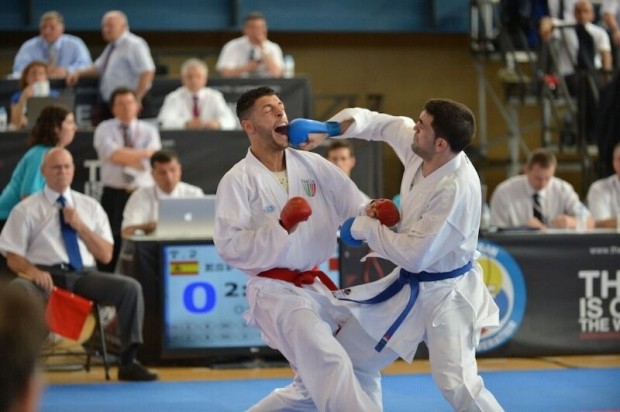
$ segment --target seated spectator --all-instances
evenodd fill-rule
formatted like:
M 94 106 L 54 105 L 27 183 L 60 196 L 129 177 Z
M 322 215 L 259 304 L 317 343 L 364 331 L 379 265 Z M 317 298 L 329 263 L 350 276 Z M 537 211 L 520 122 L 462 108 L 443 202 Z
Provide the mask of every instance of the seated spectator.
M 206 64 L 201 60 L 193 58 L 184 62 L 181 67 L 181 79 L 183 86 L 167 95 L 158 116 L 161 127 L 165 129 L 215 129 L 229 130 L 236 129 L 237 121 L 233 113 L 227 104 L 223 96 L 219 91 L 206 87 L 208 78 L 208 69 Z
M 159 199 L 166 198 L 193 198 L 205 196 L 201 188 L 185 183 L 181 181 L 182 169 L 176 154 L 170 151 L 161 150 L 154 153 L 150 160 L 152 170 L 151 173 L 155 182 L 155 187 L 142 187 L 133 192 L 128 200 L 123 213 L 122 230 L 122 236 L 129 236 L 141 232 L 147 234 L 153 233 L 157 229 L 158 206 Z
M 130 381 L 149 381 L 157 379 L 157 375 L 149 371 L 135 360 L 138 347 L 143 342 L 142 333 L 144 306 L 141 285 L 134 279 L 118 274 L 100 272 L 95 269 L 95 260 L 109 262 L 112 256 L 113 240 L 109 222 L 100 204 L 95 199 L 70 189 L 75 169 L 71 154 L 65 148 L 53 148 L 44 157 L 42 172 L 47 181 L 44 190 L 20 202 L 13 210 L 0 236 L 0 252 L 5 255 L 10 269 L 24 276 L 14 279 L 12 284 L 35 296 L 45 299 L 55 284 L 95 302 L 115 307 L 118 317 L 120 338 L 123 350 L 118 371 L 118 379 Z
M 2 352 L 0 356 L 0 411 L 25 412 L 33 412 L 38 410 L 43 387 L 43 380 L 39 371 L 38 364 L 42 344 L 47 332 L 42 306 L 39 301 L 35 300 L 13 288 L 8 287 L 5 282 L 0 282 L 0 347 Z
M 337 166 L 350 178 L 352 170 L 355 166 L 356 162 L 353 145 L 349 141 L 343 140 L 333 140 L 330 144 L 327 150 L 326 155 L 327 160 L 328 160 Z
M 352 170 L 355 166 L 356 162 L 353 145 L 348 140 L 333 140 L 330 144 L 327 150 L 326 155 L 327 160 L 339 167 L 350 179 Z M 360 191 L 364 197 L 366 201 L 370 201 L 370 198 L 364 193 Z
M 491 225 L 500 228 L 515 228 L 524 226 L 541 229 L 548 228 L 577 228 L 577 216 L 582 205 L 577 194 L 574 189 L 569 183 L 554 176 L 557 164 L 556 156 L 544 149 L 538 148 L 531 153 L 524 167 L 524 174 L 511 177 L 497 186 L 491 198 Z M 592 228 L 594 223 L 587 210 L 588 216 L 587 227 Z
M 73 113 L 66 108 L 59 106 L 48 106 L 42 111 L 31 132 L 28 144 L 30 148 L 20 160 L 13 172 L 10 180 L 0 195 L 0 231 L 4 225 L 13 207 L 26 197 L 43 189 L 45 180 L 41 172 L 42 159 L 47 151 L 53 147 L 66 147 L 73 141 L 77 128 Z
M 614 68 L 617 71 L 620 67 L 620 0 L 604 0 L 600 11 L 602 16 L 603 21 L 610 37 L 612 50 L 612 57 Z
M 600 228 L 617 228 L 620 215 L 620 143 L 617 143 L 613 151 L 613 166 L 614 174 L 606 178 L 600 179 L 592 183 L 587 194 L 588 205 L 595 222 L 595 227 Z
M 24 68 L 32 61 L 42 61 L 47 63 L 47 70 L 50 78 L 64 78 L 70 72 L 90 66 L 92 62 L 89 50 L 81 39 L 75 36 L 64 33 L 64 17 L 56 11 L 48 11 L 41 16 L 39 26 L 40 35 L 26 41 L 20 48 L 15 58 L 12 77 L 19 78 Z
M 57 96 L 59 92 L 50 88 L 47 72 L 47 67 L 45 63 L 41 61 L 33 61 L 26 66 L 22 73 L 19 83 L 20 90 L 11 96 L 11 117 L 10 122 L 12 127 L 16 129 L 20 129 L 28 124 L 27 111 L 27 102 L 29 98 L 34 96 L 38 97 L 53 96 Z
M 244 18 L 243 36 L 227 42 L 224 46 L 217 61 L 216 68 L 222 77 L 282 77 L 283 58 L 282 51 L 279 45 L 267 39 L 267 23 L 263 14 L 259 12 L 252 12 Z

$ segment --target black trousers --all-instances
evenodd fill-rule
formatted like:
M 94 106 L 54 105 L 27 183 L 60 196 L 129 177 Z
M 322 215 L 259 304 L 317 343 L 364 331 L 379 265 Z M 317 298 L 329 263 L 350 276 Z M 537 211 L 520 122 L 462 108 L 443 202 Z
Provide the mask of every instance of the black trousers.
M 122 240 L 121 231 L 121 227 L 124 209 L 130 195 L 130 192 L 123 189 L 118 189 L 105 186 L 103 190 L 101 201 L 101 205 L 107 214 L 111 227 L 114 240 L 113 256 L 111 261 L 107 264 L 98 263 L 97 266 L 100 271 L 114 273 L 120 252 Z

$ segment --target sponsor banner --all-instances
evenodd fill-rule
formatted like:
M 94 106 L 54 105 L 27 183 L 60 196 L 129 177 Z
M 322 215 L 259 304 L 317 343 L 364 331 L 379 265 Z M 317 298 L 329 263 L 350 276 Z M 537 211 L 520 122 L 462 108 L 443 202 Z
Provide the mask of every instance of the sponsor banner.
M 527 291 L 525 313 L 519 328 L 510 341 L 495 352 L 501 355 L 526 356 L 601 353 L 618 353 L 620 349 L 620 282 L 620 236 L 614 232 L 593 232 L 579 233 L 569 231 L 561 233 L 498 234 L 486 237 L 486 241 L 502 247 L 515 260 L 523 274 Z

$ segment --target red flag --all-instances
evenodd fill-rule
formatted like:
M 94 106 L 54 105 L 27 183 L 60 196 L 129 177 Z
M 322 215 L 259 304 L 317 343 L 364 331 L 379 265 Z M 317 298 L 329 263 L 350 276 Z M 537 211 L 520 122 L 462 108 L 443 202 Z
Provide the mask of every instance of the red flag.
M 73 340 L 78 340 L 87 318 L 92 309 L 93 302 L 61 288 L 54 287 L 52 292 L 49 298 L 46 310 L 46 317 L 49 329 L 57 334 Z

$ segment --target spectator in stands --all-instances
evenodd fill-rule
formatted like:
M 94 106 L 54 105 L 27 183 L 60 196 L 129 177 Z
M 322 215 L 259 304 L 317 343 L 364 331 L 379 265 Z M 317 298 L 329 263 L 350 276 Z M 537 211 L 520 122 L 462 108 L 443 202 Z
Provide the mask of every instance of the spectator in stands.
M 617 228 L 619 224 L 618 220 L 620 217 L 620 143 L 617 143 L 613 151 L 613 166 L 614 174 L 606 178 L 600 179 L 592 183 L 587 194 L 588 205 L 595 222 L 595 227 L 602 228 Z
M 43 159 L 42 172 L 47 181 L 44 190 L 20 202 L 11 214 L 0 236 L 0 252 L 5 255 L 11 270 L 22 275 L 11 283 L 34 295 L 45 299 L 55 284 L 95 302 L 114 306 L 118 314 L 120 338 L 123 350 L 118 371 L 118 380 L 149 381 L 157 379 L 157 375 L 147 370 L 135 360 L 137 350 L 142 341 L 142 326 L 144 314 L 144 305 L 141 285 L 135 279 L 118 274 L 100 272 L 95 269 L 95 260 L 106 262 L 112 258 L 113 240 L 108 220 L 100 204 L 94 199 L 71 189 L 75 168 L 71 154 L 65 148 L 52 148 Z
M 243 36 L 232 40 L 225 44 L 217 61 L 216 68 L 222 77 L 282 77 L 283 58 L 282 51 L 279 45 L 267 39 L 267 23 L 263 14 L 259 12 L 252 12 L 244 18 Z
M 326 159 L 338 167 L 350 178 L 352 170 L 355 167 L 356 161 L 353 144 L 348 140 L 342 140 L 332 140 L 326 151 Z M 377 279 L 385 277 L 385 273 L 379 262 L 378 258 L 374 256 L 366 256 L 363 265 L 363 270 L 361 278 L 363 283 L 367 283 L 371 281 L 371 273 L 373 273 Z M 343 277 L 341 286 L 353 286 L 355 282 L 359 282 L 361 277 L 357 276 Z M 371 202 L 370 197 L 360 190 L 360 192 L 366 202 Z M 371 252 L 367 245 L 360 246 L 365 249 L 364 256 Z M 338 253 L 336 250 L 335 258 L 338 259 Z M 395 206 L 399 207 L 399 204 Z
M 84 42 L 78 37 L 64 33 L 64 17 L 56 11 L 48 11 L 41 16 L 39 26 L 40 35 L 26 41 L 20 48 L 15 58 L 12 77 L 19 78 L 23 69 L 32 61 L 42 61 L 47 63 L 47 70 L 50 78 L 65 78 L 69 72 L 86 68 L 92 64 L 90 53 Z
M 569 93 L 575 97 L 584 96 L 578 102 L 578 111 L 582 113 L 585 124 L 583 125 L 588 143 L 593 143 L 597 140 L 593 133 L 598 102 L 597 103 L 598 88 L 608 80 L 612 67 L 611 48 L 608 34 L 599 26 L 593 24 L 595 16 L 593 5 L 587 0 L 579 0 L 574 3 L 574 27 L 553 29 L 553 37 L 558 44 L 558 49 L 556 65 L 558 74 L 564 77 Z M 552 28 L 561 23 L 552 21 Z
M 16 92 L 11 98 L 11 126 L 15 129 L 20 129 L 28 124 L 27 111 L 27 103 L 29 98 L 35 96 L 39 97 L 50 96 L 56 96 L 59 94 L 57 90 L 51 89 L 49 83 L 46 64 L 41 61 L 33 61 L 26 66 L 22 73 L 19 83 L 20 91 Z
M 620 69 L 620 0 L 604 0 L 600 12 L 604 23 L 610 37 L 612 50 L 612 55 L 613 65 L 616 70 Z
M 167 95 L 158 116 L 162 128 L 169 129 L 214 129 L 231 130 L 236 128 L 238 122 L 220 92 L 211 88 L 206 87 L 208 78 L 208 68 L 204 62 L 194 57 L 185 61 L 181 67 L 181 79 L 183 86 Z
M 42 111 L 31 132 L 28 144 L 30 148 L 20 160 L 13 172 L 10 180 L 0 195 L 0 230 L 1 230 L 13 207 L 24 198 L 43 189 L 45 181 L 41 173 L 42 160 L 46 152 L 53 147 L 66 147 L 73 141 L 77 128 L 73 113 L 63 106 L 48 106 Z
M 508 228 L 529 227 L 543 229 L 548 227 L 555 228 L 575 228 L 577 223 L 577 216 L 582 205 L 576 192 L 569 183 L 554 176 L 557 164 L 556 156 L 544 149 L 540 148 L 532 151 L 524 167 L 524 174 L 511 177 L 497 186 L 491 198 L 491 225 L 501 228 Z M 594 224 L 589 212 L 585 209 L 588 216 L 587 228 L 592 228 Z
M 337 166 L 350 178 L 352 170 L 355 166 L 356 162 L 353 145 L 348 140 L 333 140 L 330 144 L 327 150 L 326 155 L 327 160 L 328 160 Z
M 122 11 L 108 11 L 102 18 L 102 36 L 108 44 L 100 56 L 96 59 L 95 63 L 87 68 L 71 72 L 67 78 L 67 84 L 71 86 L 76 84 L 80 76 L 92 76 L 99 77 L 100 96 L 104 104 L 100 106 L 101 111 L 99 115 L 100 119 L 94 119 L 95 125 L 100 120 L 104 120 L 112 117 L 109 108 L 112 92 L 119 87 L 127 87 L 133 90 L 144 112 L 150 110 L 144 98 L 151 86 L 155 73 L 155 65 L 151 55 L 149 46 L 144 39 L 130 32 L 127 17 Z
M 116 266 L 121 242 L 121 226 L 124 208 L 132 191 L 143 186 L 152 186 L 153 180 L 151 176 L 149 160 L 153 153 L 162 148 L 159 133 L 156 127 L 149 123 L 137 119 L 139 108 L 139 103 L 134 91 L 127 88 L 118 88 L 112 94 L 110 99 L 112 111 L 114 118 L 103 122 L 95 129 L 93 143 L 99 159 L 102 163 L 101 168 L 101 180 L 103 187 L 101 203 L 109 218 L 114 238 L 114 251 L 111 263 L 106 265 L 98 265 L 101 270 L 112 272 Z
M 0 355 L 0 411 L 31 412 L 39 410 L 39 401 L 42 393 L 43 383 L 37 366 L 43 341 L 46 334 L 46 328 L 43 310 L 39 301 L 30 299 L 28 295 L 20 293 L 3 282 L 0 285 L 0 347 L 2 351 Z
M 350 179 L 352 170 L 355 166 L 356 162 L 353 145 L 347 140 L 333 140 L 330 144 L 327 150 L 326 155 L 327 160 L 339 167 Z M 368 202 L 370 199 L 366 194 L 360 191 Z
M 574 13 L 577 26 L 576 30 L 578 39 L 578 43 L 574 46 L 577 51 L 574 61 L 577 63 L 577 67 L 580 67 L 580 60 L 584 58 L 593 58 L 594 62 L 594 69 L 603 71 L 607 73 L 611 72 L 612 66 L 611 48 L 609 36 L 605 32 L 600 26 L 594 24 L 595 16 L 594 8 L 590 0 L 580 0 L 575 3 Z M 581 56 L 581 50 L 585 48 L 581 38 L 579 38 L 580 28 L 584 28 L 593 44 L 594 48 L 593 52 L 594 56 Z M 586 62 L 585 64 L 590 64 L 590 62 Z M 585 67 L 589 69 L 592 67 Z
M 150 160 L 152 170 L 151 173 L 155 182 L 155 187 L 142 187 L 133 192 L 128 200 L 123 213 L 122 230 L 123 236 L 129 236 L 138 233 L 150 234 L 157 229 L 158 205 L 159 199 L 170 198 L 193 198 L 205 196 L 201 188 L 185 183 L 181 181 L 182 168 L 175 153 L 165 150 L 161 150 L 154 153 Z

